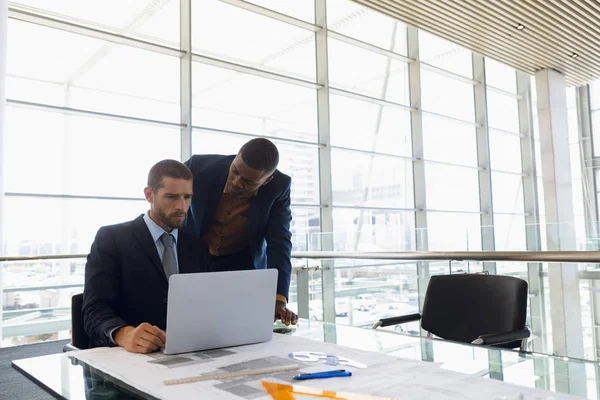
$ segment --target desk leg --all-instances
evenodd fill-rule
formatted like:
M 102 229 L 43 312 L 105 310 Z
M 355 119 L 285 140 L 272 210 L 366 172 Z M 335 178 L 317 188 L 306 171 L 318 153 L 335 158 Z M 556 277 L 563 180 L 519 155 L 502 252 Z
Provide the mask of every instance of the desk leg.
M 420 347 L 421 351 L 421 357 L 422 361 L 426 361 L 433 362 L 435 357 L 434 356 L 433 341 L 429 339 L 420 339 L 421 343 Z
M 497 380 L 504 381 L 502 359 L 502 354 L 500 350 L 490 349 L 488 351 L 489 375 L 491 379 L 495 379 Z
M 547 390 L 551 390 L 550 381 L 549 358 L 535 357 L 533 361 L 534 367 L 534 372 L 537 379 L 535 383 L 536 388 Z
M 566 360 L 554 359 L 554 372 L 556 391 L 558 392 L 567 393 L 583 397 L 587 397 L 587 379 L 585 365 L 579 362 L 575 361 L 570 362 Z
M 297 272 L 296 282 L 297 284 L 297 298 L 298 316 L 301 318 L 308 319 L 310 318 L 309 311 L 309 273 L 308 269 L 298 269 Z

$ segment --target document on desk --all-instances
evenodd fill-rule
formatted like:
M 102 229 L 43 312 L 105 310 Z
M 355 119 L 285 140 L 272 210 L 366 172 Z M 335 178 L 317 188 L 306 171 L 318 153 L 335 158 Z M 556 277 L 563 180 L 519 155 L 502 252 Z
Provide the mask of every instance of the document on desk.
M 514 399 L 521 398 L 526 400 L 559 399 L 573 399 L 577 397 L 512 385 L 498 381 L 441 369 L 439 364 L 403 359 L 380 353 L 364 351 L 293 336 L 275 335 L 270 342 L 169 356 L 159 353 L 147 355 L 129 353 L 121 348 L 99 348 L 66 353 L 70 356 L 143 392 L 160 399 L 205 398 L 234 399 L 272 399 L 260 381 L 293 385 L 298 383 L 292 378 L 299 373 L 305 373 L 344 369 L 353 372 L 351 377 L 311 380 L 304 386 L 323 390 L 353 393 L 400 399 Z M 362 364 L 367 368 L 358 368 L 346 365 L 327 365 L 323 359 L 316 361 L 302 361 L 288 357 L 293 352 L 322 352 Z M 215 374 L 216 379 L 173 385 L 165 385 L 165 381 Z M 243 371 L 263 371 L 276 371 L 263 374 L 244 375 Z M 300 370 L 294 370 L 293 366 L 298 366 Z

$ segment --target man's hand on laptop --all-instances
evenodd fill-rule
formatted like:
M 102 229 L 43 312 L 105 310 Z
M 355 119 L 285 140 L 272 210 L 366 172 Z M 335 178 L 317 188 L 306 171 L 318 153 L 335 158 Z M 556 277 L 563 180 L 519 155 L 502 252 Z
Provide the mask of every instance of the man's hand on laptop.
M 135 353 L 151 353 L 165 346 L 166 338 L 166 334 L 164 331 L 157 327 L 148 323 L 142 323 L 136 327 L 130 326 L 125 326 L 118 329 L 114 335 L 114 340 L 116 344 L 126 349 L 127 351 Z
M 286 307 L 286 303 L 280 300 L 276 300 L 275 309 L 274 321 L 280 319 L 282 323 L 286 325 L 290 325 L 290 323 L 294 325 L 297 323 L 298 316 L 293 312 Z

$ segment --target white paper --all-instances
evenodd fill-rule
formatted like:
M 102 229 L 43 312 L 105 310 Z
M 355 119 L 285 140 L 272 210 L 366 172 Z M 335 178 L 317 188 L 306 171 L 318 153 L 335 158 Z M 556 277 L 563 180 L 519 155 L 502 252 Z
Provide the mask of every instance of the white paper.
M 267 399 L 271 398 L 261 385 L 260 380 L 299 385 L 314 388 L 412 400 L 427 399 L 499 399 L 513 400 L 573 399 L 577 397 L 513 385 L 499 381 L 441 369 L 438 364 L 404 359 L 380 353 L 358 350 L 294 336 L 274 335 L 272 342 L 169 356 L 158 353 L 147 355 L 129 353 L 121 348 L 99 348 L 68 353 L 90 366 L 116 378 L 141 391 L 162 399 L 207 398 L 232 399 Z M 255 375 L 222 380 L 214 380 L 168 386 L 164 385 L 164 380 L 192 377 L 206 374 L 229 373 L 247 370 L 274 368 L 288 365 L 300 365 L 300 371 L 275 372 L 266 376 Z M 299 351 L 322 352 L 349 359 L 364 364 L 367 368 L 356 368 L 345 365 L 333 366 L 324 364 L 322 360 L 317 362 L 302 362 L 290 358 L 288 354 Z M 330 369 L 345 369 L 353 373 L 352 377 L 299 381 L 295 381 L 291 378 L 301 372 L 323 371 Z

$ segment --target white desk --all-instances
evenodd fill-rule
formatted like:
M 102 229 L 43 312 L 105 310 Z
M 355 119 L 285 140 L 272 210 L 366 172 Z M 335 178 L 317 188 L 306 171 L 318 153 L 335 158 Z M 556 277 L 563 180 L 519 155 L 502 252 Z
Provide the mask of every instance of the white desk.
M 491 381 L 487 381 L 499 388 L 507 388 L 506 394 L 497 396 L 499 398 L 516 399 L 519 392 L 526 394 L 525 399 L 548 398 L 548 393 L 533 394 L 526 388 L 540 388 L 554 392 L 554 399 L 563 398 L 559 393 L 568 393 L 590 398 L 600 398 L 595 377 L 600 376 L 600 366 L 590 362 L 540 355 L 523 354 L 513 351 L 466 345 L 437 340 L 412 337 L 385 331 L 375 331 L 303 320 L 292 337 L 303 338 L 312 341 L 288 342 L 277 350 L 280 358 L 287 358 L 287 350 L 333 351 L 369 365 L 367 369 L 358 369 L 352 378 L 337 378 L 326 380 L 301 382 L 303 385 L 325 389 L 357 392 L 357 384 L 350 384 L 366 378 L 363 384 L 358 385 L 358 391 L 388 373 L 386 368 L 376 365 L 384 360 L 386 365 L 395 356 L 410 360 L 436 362 L 411 364 L 408 360 L 397 364 L 397 373 L 387 376 L 384 381 L 377 383 L 375 387 L 390 388 L 388 392 L 379 390 L 370 394 L 393 395 L 392 383 L 397 383 L 420 368 L 436 368 L 439 372 L 438 379 L 449 379 L 445 384 L 434 382 L 432 387 L 444 387 L 448 396 L 439 398 L 451 398 L 452 379 L 460 385 L 464 393 L 469 393 L 467 385 L 480 384 L 488 378 L 522 386 L 520 388 Z M 71 399 L 86 398 L 84 375 L 82 365 L 73 365 L 68 354 L 54 355 L 14 361 L 13 365 L 50 392 L 63 398 Z M 107 386 L 96 388 L 102 392 L 118 391 L 121 399 L 127 391 L 135 398 L 160 398 L 165 394 L 153 395 L 134 382 L 95 370 L 86 368 L 94 378 Z M 193 368 L 181 373 L 186 366 L 182 364 L 181 368 L 166 369 L 161 378 L 178 377 L 193 374 Z M 328 342 L 367 351 L 354 353 L 347 349 L 331 347 Z M 256 393 L 246 398 L 267 398 L 265 393 Z M 232 392 L 226 392 L 220 398 L 225 398 Z M 87 389 L 87 398 L 93 397 Z M 255 382 L 264 377 L 254 377 Z M 412 382 L 423 383 L 416 378 Z M 257 387 L 254 383 L 246 386 Z M 467 375 L 453 374 L 459 372 Z

